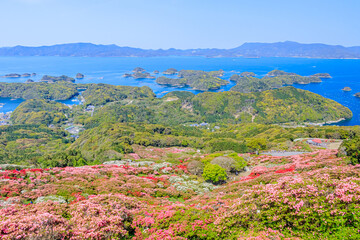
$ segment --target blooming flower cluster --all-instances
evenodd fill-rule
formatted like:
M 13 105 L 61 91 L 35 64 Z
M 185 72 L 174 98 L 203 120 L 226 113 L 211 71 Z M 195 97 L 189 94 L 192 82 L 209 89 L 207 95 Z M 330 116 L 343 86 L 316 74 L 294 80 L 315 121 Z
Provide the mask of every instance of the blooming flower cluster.
M 360 239 L 360 165 L 352 166 L 346 165 L 343 159 L 337 157 L 335 150 L 319 150 L 312 153 L 279 158 L 268 156 L 261 156 L 253 158 L 249 161 L 253 167 L 250 175 L 220 186 L 215 186 L 187 173 L 185 160 L 181 165 L 148 161 L 142 164 L 126 161 L 103 165 L 46 169 L 27 169 L 19 171 L 0 171 L 0 239 L 203 239 L 311 239 L 317 237 L 321 239 Z

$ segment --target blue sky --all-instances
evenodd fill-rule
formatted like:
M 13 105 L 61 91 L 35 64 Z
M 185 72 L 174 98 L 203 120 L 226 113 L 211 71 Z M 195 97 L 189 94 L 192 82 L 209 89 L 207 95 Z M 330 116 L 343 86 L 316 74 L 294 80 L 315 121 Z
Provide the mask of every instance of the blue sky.
M 34 46 L 76 42 L 90 42 L 98 44 L 113 44 L 151 49 L 166 48 L 234 48 L 245 42 L 273 42 L 289 40 L 305 43 L 319 43 L 336 44 L 348 46 L 360 45 L 360 0 L 187 0 L 0 0 L 0 46 L 10 46 L 21 45 Z

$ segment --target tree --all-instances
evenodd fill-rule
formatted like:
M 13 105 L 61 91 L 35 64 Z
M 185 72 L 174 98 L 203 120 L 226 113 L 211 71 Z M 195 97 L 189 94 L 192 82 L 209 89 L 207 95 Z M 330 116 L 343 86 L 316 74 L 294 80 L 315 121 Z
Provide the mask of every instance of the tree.
M 227 178 L 227 175 L 226 170 L 218 165 L 212 164 L 210 163 L 206 165 L 204 169 L 203 176 L 205 180 L 213 182 L 215 184 L 223 183 Z
M 360 163 L 360 138 L 358 137 L 351 140 L 345 140 L 342 145 L 345 149 L 346 154 L 350 159 L 350 160 L 353 165 L 358 164 Z
M 246 145 L 247 145 L 248 148 L 254 151 L 257 151 L 266 149 L 267 145 L 267 143 L 266 139 L 258 138 L 254 138 L 256 139 L 252 139 L 248 141 Z

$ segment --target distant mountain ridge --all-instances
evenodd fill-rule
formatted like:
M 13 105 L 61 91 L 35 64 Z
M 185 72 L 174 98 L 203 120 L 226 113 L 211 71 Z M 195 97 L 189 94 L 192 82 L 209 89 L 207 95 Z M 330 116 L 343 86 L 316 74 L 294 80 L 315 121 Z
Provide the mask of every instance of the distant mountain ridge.
M 8 47 L 4 47 L 0 48 L 0 56 L 64 56 L 87 57 L 144 57 L 167 56 L 194 56 L 217 57 L 249 57 L 253 58 L 262 57 L 288 57 L 311 58 L 329 58 L 342 59 L 353 58 L 357 59 L 360 58 L 360 46 L 346 47 L 338 45 L 314 44 L 305 44 L 289 41 L 284 42 L 270 43 L 245 43 L 238 47 L 230 49 L 188 49 L 184 50 L 171 48 L 166 50 L 160 49 L 155 50 L 127 47 L 122 47 L 115 45 L 98 45 L 90 43 L 77 43 L 61 44 L 49 46 L 31 47 L 22 46 Z

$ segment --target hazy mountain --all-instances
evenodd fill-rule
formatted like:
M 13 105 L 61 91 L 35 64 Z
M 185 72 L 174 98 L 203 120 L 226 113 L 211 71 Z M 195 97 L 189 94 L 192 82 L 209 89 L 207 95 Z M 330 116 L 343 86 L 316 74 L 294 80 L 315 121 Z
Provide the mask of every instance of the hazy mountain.
M 287 42 L 269 43 L 245 43 L 238 47 L 231 49 L 192 49 L 182 50 L 173 48 L 165 50 L 161 49 L 155 50 L 151 50 L 128 47 L 122 47 L 115 45 L 97 45 L 89 43 L 78 43 L 62 44 L 50 46 L 30 47 L 23 46 L 7 47 L 0 48 L 0 56 L 78 56 L 101 57 L 133 57 L 170 56 L 195 56 L 218 57 L 294 57 L 317 58 L 360 58 L 360 46 L 350 47 L 346 47 L 338 45 L 314 44 L 303 44 L 295 42 L 285 41 Z
M 314 44 L 303 44 L 295 42 L 285 41 L 287 42 L 269 43 L 246 43 L 237 48 L 232 49 L 228 50 L 235 54 L 244 56 L 265 57 L 299 57 L 322 58 L 360 58 L 360 47 L 351 47 L 349 48 L 338 45 Z

